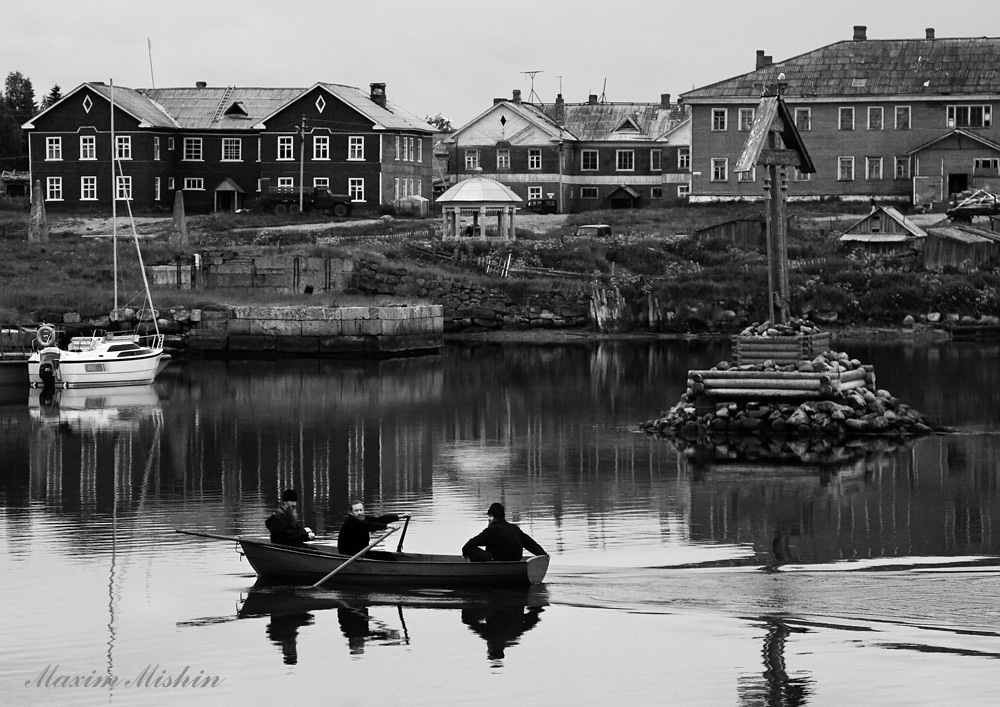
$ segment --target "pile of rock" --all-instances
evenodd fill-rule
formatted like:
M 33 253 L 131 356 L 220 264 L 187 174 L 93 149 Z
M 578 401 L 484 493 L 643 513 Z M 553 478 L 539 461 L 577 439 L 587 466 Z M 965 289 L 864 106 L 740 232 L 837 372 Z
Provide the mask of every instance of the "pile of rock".
M 764 337 L 797 336 L 818 334 L 822 331 L 813 323 L 804 319 L 792 319 L 786 324 L 772 324 L 769 320 L 761 323 L 752 323 L 740 332 L 739 336 L 746 337 L 759 336 Z

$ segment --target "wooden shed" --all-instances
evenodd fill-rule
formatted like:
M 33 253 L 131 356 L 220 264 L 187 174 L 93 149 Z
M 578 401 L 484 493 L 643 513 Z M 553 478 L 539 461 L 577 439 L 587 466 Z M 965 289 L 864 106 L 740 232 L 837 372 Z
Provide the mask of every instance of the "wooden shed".
M 724 239 L 736 247 L 746 250 L 758 250 L 762 252 L 766 251 L 767 236 L 766 227 L 766 218 L 762 215 L 748 215 L 705 227 L 695 231 L 695 239 L 700 242 L 717 238 Z
M 850 247 L 859 247 L 876 254 L 904 253 L 923 249 L 927 236 L 927 232 L 902 215 L 897 209 L 887 206 L 875 206 L 870 213 L 846 230 L 840 237 L 840 241 Z
M 950 222 L 927 228 L 926 242 L 923 252 L 924 266 L 926 270 L 938 272 L 942 271 L 947 267 L 953 267 L 962 272 L 969 272 L 985 264 L 1000 262 L 1000 233 L 974 227 L 967 224 Z

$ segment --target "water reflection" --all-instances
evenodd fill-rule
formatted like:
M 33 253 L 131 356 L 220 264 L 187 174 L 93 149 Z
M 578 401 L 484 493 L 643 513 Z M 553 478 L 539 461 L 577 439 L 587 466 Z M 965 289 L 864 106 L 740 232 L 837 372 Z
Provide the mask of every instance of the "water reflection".
M 409 645 L 410 637 L 406 622 L 406 613 L 430 609 L 453 613 L 471 631 L 486 642 L 486 657 L 493 667 L 502 667 L 507 650 L 520 642 L 522 635 L 537 626 L 548 603 L 548 593 L 542 585 L 525 588 L 401 591 L 397 592 L 350 590 L 333 591 L 277 585 L 259 579 L 243 598 L 236 618 L 269 617 L 266 632 L 268 639 L 280 648 L 285 664 L 295 664 L 298 660 L 297 642 L 300 630 L 316 623 L 316 613 L 336 610 L 338 624 L 352 656 L 364 656 L 366 648 Z M 396 608 L 398 627 L 373 615 L 371 610 L 380 607 Z M 187 625 L 212 624 L 224 619 L 203 619 Z
M 785 657 L 786 645 L 793 633 L 807 633 L 807 628 L 792 625 L 781 617 L 764 617 L 763 624 L 766 631 L 763 641 L 762 654 L 764 670 L 760 676 L 741 676 L 738 686 L 738 704 L 742 707 L 800 707 L 808 703 L 812 692 L 813 680 L 808 673 L 798 672 L 790 675 L 787 669 Z

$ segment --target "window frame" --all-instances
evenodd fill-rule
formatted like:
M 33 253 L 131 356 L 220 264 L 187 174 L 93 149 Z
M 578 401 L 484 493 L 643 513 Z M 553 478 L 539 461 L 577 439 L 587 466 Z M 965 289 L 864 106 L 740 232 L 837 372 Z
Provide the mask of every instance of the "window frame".
M 752 183 L 756 182 L 756 165 L 753 165 L 750 170 L 743 172 L 736 172 L 737 178 L 737 183 Z
M 992 108 L 991 104 L 979 104 L 971 103 L 969 104 L 949 104 L 946 108 L 946 127 L 951 128 L 966 128 L 979 129 L 992 127 Z M 972 124 L 972 113 L 975 108 L 981 110 L 981 124 Z M 963 110 L 969 114 L 966 123 L 959 124 L 958 117 L 959 110 Z
M 510 148 L 497 148 L 496 155 L 496 170 L 510 170 L 511 166 Z
M 616 166 L 616 172 L 635 172 L 635 149 L 617 149 L 615 162 Z
M 710 181 L 713 183 L 728 183 L 728 166 L 729 158 L 711 158 L 711 168 Z
M 85 175 L 80 177 L 80 201 L 98 201 L 97 186 L 97 176 Z
M 161 158 L 160 147 L 160 136 L 153 136 L 153 160 L 158 162 Z
M 600 198 L 599 186 L 592 186 L 580 185 L 580 200 L 596 200 Z
M 197 137 L 184 137 L 182 148 L 182 161 L 189 162 L 204 162 L 203 138 Z
M 205 191 L 205 181 L 203 177 L 185 177 L 183 180 L 183 184 L 182 191 Z
M 63 178 L 60 176 L 50 176 L 46 178 L 45 195 L 45 201 L 63 201 Z
M 900 180 L 901 179 L 910 180 L 910 158 L 906 156 L 901 157 L 897 155 L 894 159 L 894 179 Z M 899 168 L 901 167 L 905 168 L 902 170 Z
M 657 172 L 662 172 L 662 148 L 652 148 L 649 155 L 650 163 L 650 171 Z
M 313 147 L 312 161 L 330 161 L 330 135 L 312 135 L 312 149 Z
M 884 106 L 868 106 L 867 113 L 867 130 L 884 130 Z M 877 121 L 877 125 L 873 125 L 873 117 L 877 115 L 878 116 Z
M 811 107 L 796 107 L 794 110 L 794 118 L 796 129 L 801 132 L 811 131 Z M 804 120 L 800 119 L 800 116 L 804 116 Z
M 480 149 L 467 149 L 464 151 L 465 165 L 465 171 L 473 171 L 479 168 L 480 164 Z
M 884 176 L 884 164 L 883 157 L 879 156 L 865 156 L 865 168 L 866 172 L 865 181 L 882 181 Z M 873 176 L 873 168 L 877 167 L 877 176 Z
M 365 140 L 364 136 L 348 136 L 348 152 L 347 161 L 365 161 L 365 156 L 364 152 L 365 146 Z
M 658 200 L 663 198 L 664 194 L 664 190 L 662 186 L 652 186 L 650 189 L 650 200 Z
M 894 107 L 894 129 L 899 130 L 910 130 L 912 126 L 912 113 L 911 106 L 907 105 L 903 106 L 898 105 Z M 906 114 L 905 125 L 901 126 L 900 123 L 900 115 Z
M 543 186 L 527 186 L 527 192 L 528 200 L 539 200 L 543 198 Z
M 221 162 L 242 162 L 242 139 L 237 137 L 223 137 L 221 144 Z M 235 156 L 232 156 L 235 148 Z M 226 155 L 228 151 L 229 156 Z
M 115 180 L 115 192 L 114 197 L 116 201 L 131 201 L 133 197 L 133 190 L 132 177 L 129 175 L 116 175 Z
M 46 154 L 45 161 L 62 161 L 62 136 L 46 136 Z
M 93 161 L 97 159 L 96 150 L 96 136 L 88 136 L 80 135 L 80 161 Z
M 294 188 L 295 185 L 293 176 L 278 176 L 277 179 L 277 188 Z
M 583 149 L 581 152 L 581 171 L 598 171 L 600 163 L 600 152 L 596 149 Z M 588 166 L 588 160 L 592 158 L 592 166 Z
M 850 181 L 855 181 L 855 160 L 854 156 L 837 156 L 837 182 Z M 850 168 L 850 176 L 845 178 L 843 168 L 848 165 Z
M 279 135 L 277 138 L 277 146 L 276 161 L 290 161 L 294 160 L 294 136 L 288 135 Z
M 855 110 L 853 106 L 840 106 L 838 109 L 838 131 L 855 131 Z M 850 115 L 850 123 L 849 127 L 845 127 L 845 116 Z
M 691 166 L 691 152 L 689 146 L 678 147 L 677 158 L 677 168 L 680 170 L 690 170 Z
M 540 171 L 542 168 L 542 152 L 541 148 L 529 148 L 528 153 L 528 170 L 535 171 Z
M 691 185 L 685 183 L 683 184 L 678 184 L 677 189 L 677 198 L 686 198 L 690 196 L 691 190 Z
M 738 108 L 738 132 L 747 132 L 751 129 L 755 116 L 755 108 Z M 745 120 L 748 116 L 749 120 Z
M 330 178 L 326 176 L 313 176 L 313 188 L 322 189 L 322 188 L 329 189 L 330 187 Z
M 351 201 L 355 203 L 362 203 L 365 201 L 364 188 L 364 178 L 358 177 L 352 177 L 348 179 L 348 193 L 351 197 Z
M 728 128 L 728 108 L 712 108 L 711 113 L 710 132 L 725 132 Z

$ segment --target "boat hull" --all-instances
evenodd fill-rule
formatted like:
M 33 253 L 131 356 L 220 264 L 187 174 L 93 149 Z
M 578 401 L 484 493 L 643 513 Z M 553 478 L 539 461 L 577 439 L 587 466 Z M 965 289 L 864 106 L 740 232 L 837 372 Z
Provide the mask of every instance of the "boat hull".
M 150 349 L 147 354 L 118 358 L 110 357 L 96 351 L 73 352 L 56 349 L 47 349 L 32 354 L 28 361 L 29 384 L 33 387 L 42 387 L 44 383 L 39 370 L 48 357 L 58 362 L 54 369 L 54 386 L 64 388 L 77 388 L 117 386 L 148 385 L 154 381 L 163 353 L 163 349 Z
M 451 587 L 460 586 L 529 586 L 543 581 L 549 563 L 549 556 L 529 557 L 520 561 L 474 563 L 466 561 L 462 556 L 421 554 L 400 552 L 373 552 L 373 558 L 360 558 L 352 562 L 330 579 L 329 584 Z M 239 538 L 241 551 L 255 571 L 262 578 L 300 584 L 317 582 L 348 561 L 350 556 L 340 554 L 331 546 L 314 543 L 293 546 L 273 544 L 267 539 Z

